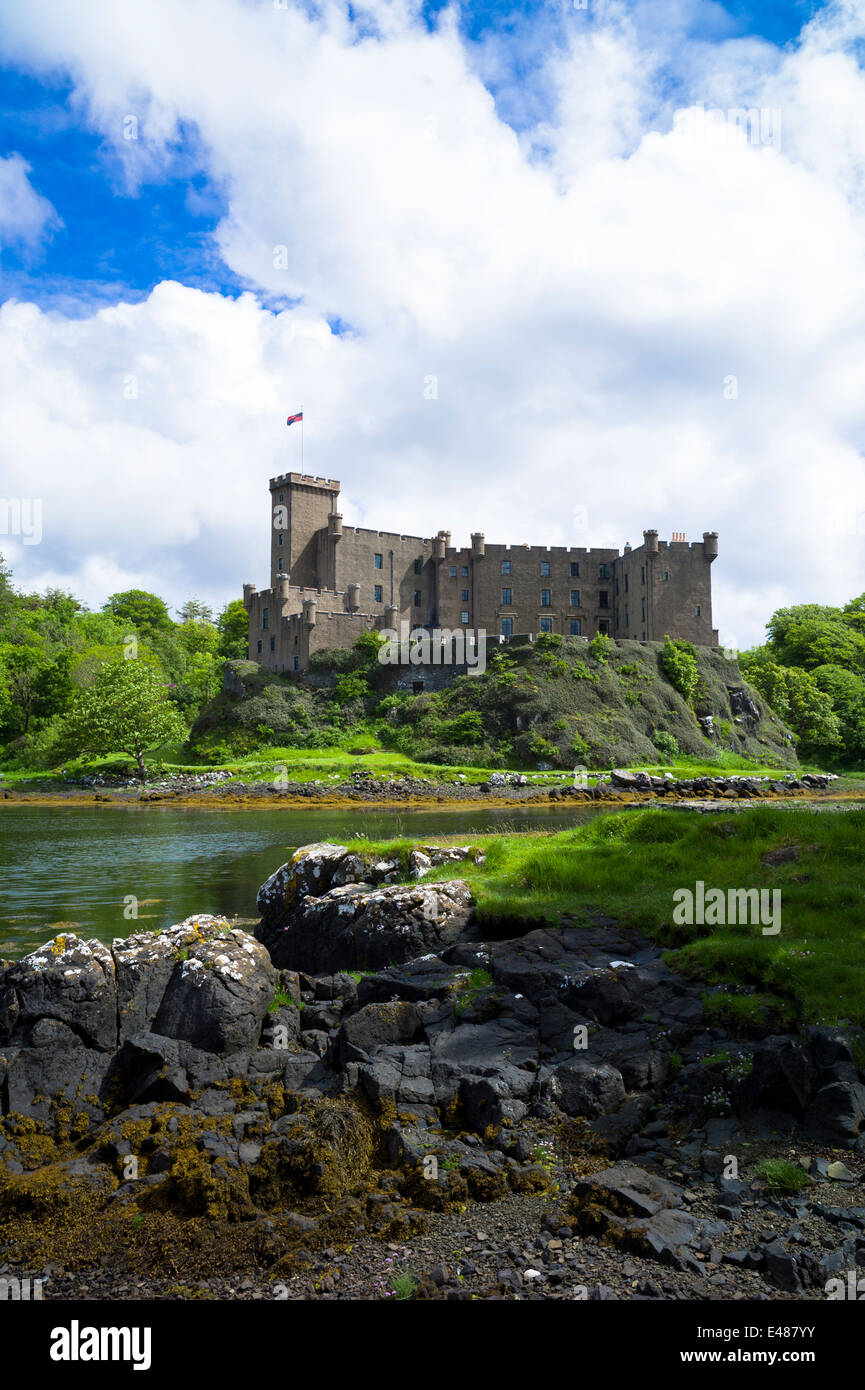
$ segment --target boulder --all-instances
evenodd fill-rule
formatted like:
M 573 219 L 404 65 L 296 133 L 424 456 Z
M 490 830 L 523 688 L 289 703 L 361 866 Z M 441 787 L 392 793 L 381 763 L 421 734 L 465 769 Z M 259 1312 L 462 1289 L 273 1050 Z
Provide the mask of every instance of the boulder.
M 202 914 L 193 916 L 162 932 L 137 933 L 125 939 L 115 939 L 112 946 L 117 988 L 118 1041 L 122 1043 L 127 1038 L 150 1029 L 157 1015 L 170 980 L 178 966 L 201 947 L 216 938 L 223 939 L 232 930 L 227 918 Z
M 152 1026 L 152 1032 L 187 1042 L 202 1050 L 227 1055 L 251 1050 L 258 1043 L 265 1014 L 277 987 L 278 977 L 265 949 L 246 933 L 236 929 L 189 949 L 189 954 L 175 966 Z
M 355 884 L 331 889 L 320 897 L 308 896 L 302 899 L 283 924 L 264 919 L 255 934 L 267 946 L 275 966 L 319 974 L 350 969 L 377 970 L 430 953 L 436 953 L 456 939 L 473 917 L 474 903 L 468 885 L 460 879 L 446 883 L 372 888 Z
M 560 1065 L 547 1083 L 547 1092 L 551 1100 L 569 1116 L 593 1118 L 616 1110 L 625 1099 L 625 1088 L 621 1072 L 609 1064 L 575 1058 Z
M 349 855 L 348 847 L 325 842 L 304 845 L 296 850 L 291 859 L 279 867 L 260 888 L 257 897 L 257 907 L 265 920 L 281 920 L 289 913 L 308 895 L 319 896 L 330 888 L 335 874 Z M 351 856 L 360 863 L 359 856 Z
M 110 949 L 96 940 L 85 941 L 73 933 L 56 936 L 6 969 L 0 988 L 0 1042 L 19 1036 L 40 1019 L 53 1018 L 67 1025 L 86 1046 L 105 1051 L 111 1051 L 117 1044 L 117 999 L 114 961 Z

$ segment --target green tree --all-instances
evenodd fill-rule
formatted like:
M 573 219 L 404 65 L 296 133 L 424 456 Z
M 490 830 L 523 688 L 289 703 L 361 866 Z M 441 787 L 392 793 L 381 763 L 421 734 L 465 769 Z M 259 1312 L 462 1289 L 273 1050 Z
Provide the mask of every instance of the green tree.
M 140 589 L 130 589 L 110 596 L 103 606 L 103 611 L 118 619 L 141 634 L 152 634 L 158 632 L 169 632 L 173 626 L 168 609 L 163 600 L 156 595 Z
M 840 720 L 834 711 L 832 697 L 820 688 L 812 674 L 799 668 L 783 667 L 770 660 L 749 670 L 749 681 L 766 700 L 780 718 L 785 721 L 801 743 L 822 748 L 836 748 L 841 742 Z
M 75 696 L 65 717 L 61 731 L 61 746 L 69 753 L 99 756 L 122 751 L 134 757 L 141 777 L 146 773 L 144 754 L 163 743 L 182 738 L 185 733 L 184 723 L 168 696 L 162 677 L 157 669 L 145 659 L 127 660 L 121 659 L 104 664 L 90 686 Z
M 51 662 L 37 645 L 5 642 L 0 644 L 0 676 L 7 692 L 4 703 L 10 711 L 18 732 L 26 734 L 29 730 L 31 719 L 35 713 L 40 691 L 40 681 L 44 679 Z
M 0 553 L 0 625 L 5 624 L 11 612 L 15 599 L 15 592 L 12 586 L 12 572 L 5 562 L 4 557 Z
M 213 610 L 194 596 L 185 602 L 183 606 L 177 611 L 182 624 L 201 622 L 208 623 L 213 623 Z
M 219 652 L 226 659 L 243 659 L 248 655 L 249 627 L 248 614 L 241 600 L 233 600 L 224 607 L 217 620 L 217 628 L 219 635 Z
M 811 674 L 819 688 L 831 698 L 834 710 L 840 720 L 840 732 L 847 756 L 854 761 L 862 761 L 865 756 L 865 680 L 854 673 L 837 666 L 827 664 L 816 668 Z

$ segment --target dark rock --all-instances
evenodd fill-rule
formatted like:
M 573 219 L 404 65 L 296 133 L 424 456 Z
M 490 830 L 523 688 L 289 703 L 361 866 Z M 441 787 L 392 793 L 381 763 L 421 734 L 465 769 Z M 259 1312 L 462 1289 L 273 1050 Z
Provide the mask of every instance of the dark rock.
M 625 1100 L 625 1089 L 621 1073 L 615 1068 L 604 1063 L 594 1063 L 587 1060 L 576 1058 L 559 1066 L 548 1083 L 548 1094 L 555 1104 L 568 1115 L 592 1118 L 616 1109 Z
M 234 930 L 189 949 L 188 957 L 178 964 L 170 979 L 152 1027 L 153 1032 L 188 1042 L 203 1050 L 224 1054 L 240 1053 L 257 1045 L 261 1032 L 263 1019 L 276 990 L 277 975 L 264 948 L 244 932 Z

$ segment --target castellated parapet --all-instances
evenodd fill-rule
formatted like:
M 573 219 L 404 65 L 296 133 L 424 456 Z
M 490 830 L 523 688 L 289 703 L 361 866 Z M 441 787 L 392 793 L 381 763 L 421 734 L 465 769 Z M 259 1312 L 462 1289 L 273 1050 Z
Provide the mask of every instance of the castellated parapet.
M 475 636 L 480 630 L 501 640 L 517 634 L 550 632 L 590 638 L 600 631 L 614 637 L 648 641 L 662 640 L 666 634 L 702 645 L 717 645 L 718 635 L 712 624 L 710 567 L 718 553 L 718 532 L 706 531 L 699 542 L 688 542 L 680 532 L 663 541 L 655 529 L 644 530 L 642 546 L 618 549 L 488 543 L 483 531 L 472 532 L 469 547 L 452 547 L 450 531 L 442 529 L 430 538 L 344 525 L 338 508 L 339 480 L 290 472 L 271 479 L 271 587 L 261 591 L 245 583 L 242 597 L 250 619 L 249 658 L 275 671 L 304 671 L 315 650 L 351 646 L 363 631 L 399 627 L 460 629 Z

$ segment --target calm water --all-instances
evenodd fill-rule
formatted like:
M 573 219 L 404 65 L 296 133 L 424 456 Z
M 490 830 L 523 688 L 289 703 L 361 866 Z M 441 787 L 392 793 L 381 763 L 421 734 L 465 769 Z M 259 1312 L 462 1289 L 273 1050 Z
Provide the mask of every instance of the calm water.
M 453 835 L 468 836 L 495 829 L 558 828 L 589 818 L 595 807 L 562 807 L 418 810 L 234 810 L 149 806 L 75 808 L 31 807 L 0 808 L 0 957 L 17 958 L 63 929 L 104 940 L 177 923 L 193 913 L 208 912 L 249 919 L 256 917 L 255 899 L 259 886 L 299 845 L 318 840 L 344 842 L 356 833 L 373 837 Z M 133 894 L 138 901 L 138 920 L 124 918 L 125 899 Z

